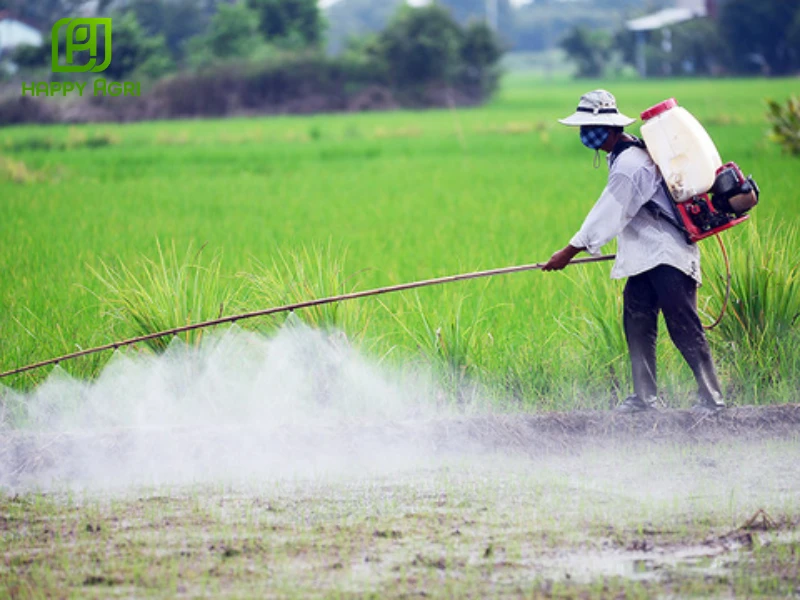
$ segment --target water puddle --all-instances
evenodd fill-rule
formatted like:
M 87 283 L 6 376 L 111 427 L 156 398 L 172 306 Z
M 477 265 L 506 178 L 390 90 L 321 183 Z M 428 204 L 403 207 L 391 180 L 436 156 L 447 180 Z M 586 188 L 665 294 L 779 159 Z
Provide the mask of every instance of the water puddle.
M 544 562 L 540 565 L 550 578 L 585 583 L 604 577 L 619 577 L 634 581 L 652 581 L 661 579 L 666 573 L 678 571 L 705 575 L 727 575 L 744 553 L 760 545 L 773 544 L 785 544 L 800 541 L 800 531 L 778 532 L 753 532 L 737 531 L 707 543 L 687 545 L 651 546 L 643 542 L 635 542 L 632 549 L 601 551 L 566 552 Z

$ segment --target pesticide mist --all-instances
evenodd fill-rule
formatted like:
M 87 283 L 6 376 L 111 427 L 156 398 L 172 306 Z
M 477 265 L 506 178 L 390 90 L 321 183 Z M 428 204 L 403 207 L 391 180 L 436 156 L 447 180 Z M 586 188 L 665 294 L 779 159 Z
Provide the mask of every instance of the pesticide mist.
M 233 327 L 221 335 L 206 338 L 200 347 L 188 346 L 176 338 L 164 354 L 156 356 L 117 352 L 96 381 L 89 383 L 73 379 L 58 367 L 43 385 L 25 395 L 4 389 L 6 411 L 1 431 L 7 436 L 26 436 L 25 452 L 38 461 L 49 445 L 58 444 L 61 452 L 33 470 L 35 474 L 15 473 L 14 457 L 8 450 L 0 456 L 0 485 L 49 488 L 56 485 L 99 487 L 140 484 L 182 483 L 282 476 L 309 476 L 341 471 L 406 468 L 430 451 L 423 440 L 393 440 L 389 426 L 412 419 L 427 420 L 448 412 L 437 405 L 436 391 L 428 378 L 407 373 L 401 377 L 369 362 L 352 349 L 344 335 L 323 333 L 295 324 L 268 338 Z M 12 428 L 9 413 L 24 404 L 24 424 Z M 358 427 L 358 438 L 350 433 Z
M 616 437 L 585 446 L 574 437 L 528 435 L 523 427 L 527 414 L 501 411 L 482 397 L 478 385 L 458 393 L 463 402 L 455 402 L 437 386 L 432 367 L 411 364 L 400 370 L 376 363 L 353 348 L 342 333 L 325 333 L 294 323 L 269 337 L 235 328 L 205 338 L 200 346 L 187 345 L 176 338 L 162 355 L 117 352 L 95 382 L 76 381 L 59 368 L 36 390 L 22 394 L 3 388 L 3 416 L 0 449 L 0 487 L 10 491 L 101 490 L 217 483 L 231 485 L 286 481 L 355 480 L 394 478 L 428 483 L 443 474 L 488 482 L 501 477 L 567 491 L 571 502 L 581 502 L 600 490 L 620 499 L 620 507 L 628 511 L 651 502 L 670 504 L 676 512 L 705 505 L 746 511 L 758 506 L 791 504 L 797 496 L 800 478 L 800 447 L 796 438 L 787 440 L 721 438 L 705 443 L 631 441 Z M 563 497 L 552 505 L 554 511 L 565 509 Z

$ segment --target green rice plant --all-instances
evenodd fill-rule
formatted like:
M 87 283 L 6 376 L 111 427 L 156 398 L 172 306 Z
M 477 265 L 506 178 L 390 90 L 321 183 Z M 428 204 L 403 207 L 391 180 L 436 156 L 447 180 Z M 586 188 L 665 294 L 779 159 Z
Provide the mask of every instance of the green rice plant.
M 119 136 L 109 131 L 87 132 L 85 128 L 70 127 L 67 132 L 66 139 L 59 148 L 68 150 L 80 148 L 96 148 L 117 144 L 121 141 Z
M 382 304 L 413 346 L 412 353 L 425 361 L 428 366 L 432 366 L 439 381 L 449 396 L 463 403 L 471 385 L 487 374 L 486 364 L 490 357 L 495 341 L 489 325 L 490 313 L 503 305 L 485 306 L 486 289 L 491 282 L 487 281 L 474 299 L 474 306 L 470 306 L 473 296 L 449 290 L 443 290 L 444 300 L 435 303 L 435 309 L 423 302 L 418 291 L 406 298 L 406 309 L 402 314 L 389 309 L 386 304 Z
M 580 290 L 581 300 L 574 302 L 578 307 L 578 314 L 559 320 L 559 324 L 573 339 L 577 340 L 583 351 L 580 361 L 584 366 L 583 370 L 588 379 L 585 383 L 587 392 L 599 385 L 603 391 L 611 394 L 612 403 L 626 395 L 629 384 L 629 376 L 628 353 L 622 318 L 622 292 L 619 281 L 611 280 L 605 272 L 592 271 L 580 269 L 575 276 L 577 289 Z
M 499 401 L 513 402 L 509 408 L 526 408 L 549 409 L 566 408 L 558 405 L 556 379 L 553 374 L 557 371 L 557 355 L 552 347 L 554 337 L 552 334 L 542 341 L 530 336 L 520 340 L 509 340 L 505 345 L 504 352 L 493 352 L 489 366 L 489 382 L 502 391 Z
M 13 323 L 14 329 L 19 332 L 21 337 L 11 336 L 0 338 L 0 353 L 7 361 L 8 369 L 20 367 L 48 358 L 69 354 L 93 346 L 102 344 L 108 341 L 101 337 L 101 328 L 97 328 L 93 334 L 81 340 L 72 319 L 73 315 L 55 312 L 45 313 L 34 312 L 30 307 L 25 307 L 12 316 L 8 317 L 7 322 Z M 108 353 L 96 353 L 58 364 L 58 368 L 75 377 L 88 379 L 97 374 L 108 359 Z M 9 377 L 0 382 L 19 390 L 31 389 L 48 377 L 54 368 L 44 368 L 29 371 Z M 91 312 L 88 308 L 81 313 Z
M 759 223 L 754 220 L 731 233 L 730 242 L 731 293 L 725 316 L 708 337 L 733 376 L 735 391 L 746 395 L 748 401 L 762 403 L 767 401 L 765 393 L 780 394 L 783 389 L 790 399 L 800 383 L 800 275 L 800 262 L 795 251 L 799 243 L 797 227 L 782 223 L 766 222 Z M 707 278 L 714 294 L 708 308 L 716 315 L 720 309 L 726 286 L 725 269 L 721 253 L 709 253 L 708 260 L 717 276 Z
M 264 308 L 281 306 L 355 292 L 358 282 L 357 274 L 348 274 L 346 267 L 346 250 L 328 246 L 323 248 L 313 245 L 296 251 L 276 251 L 275 258 L 267 265 L 256 262 L 256 272 L 241 275 L 246 280 L 248 304 Z M 307 325 L 326 331 L 335 330 L 343 332 L 352 340 L 363 341 L 372 313 L 368 304 L 353 300 L 320 305 L 301 309 L 296 316 Z
M 44 175 L 22 185 L 0 174 L 3 199 L 0 210 L 0 364 L 5 370 L 114 340 L 99 321 L 98 307 L 86 290 L 106 293 L 85 267 L 88 257 L 108 257 L 109 248 L 131 269 L 140 264 L 140 233 L 157 222 L 160 230 L 173 232 L 180 252 L 190 240 L 207 240 L 210 248 L 223 249 L 230 274 L 251 270 L 253 248 L 296 248 L 329 238 L 347 247 L 351 272 L 364 267 L 380 267 L 357 277 L 363 289 L 440 273 L 458 273 L 465 262 L 484 267 L 514 264 L 545 258 L 579 226 L 591 199 L 602 190 L 604 176 L 588 168 L 588 155 L 567 129 L 536 124 L 551 123 L 585 91 L 580 83 L 543 82 L 513 73 L 494 104 L 458 113 L 467 150 L 453 134 L 452 115 L 446 111 L 412 111 L 280 118 L 141 122 L 116 126 L 69 126 L 5 128 L 1 154 L 25 163 L 27 171 Z M 606 366 L 614 356 L 597 327 L 620 325 L 619 311 L 611 306 L 601 322 L 591 316 L 589 303 L 599 287 L 580 293 L 570 281 L 518 275 L 500 279 L 487 293 L 484 304 L 513 303 L 513 316 L 481 324 L 496 340 L 480 356 L 481 376 L 512 397 L 558 408 L 590 407 L 618 378 L 620 390 L 627 375 L 622 345 L 617 350 L 620 366 L 612 376 Z M 781 221 L 798 223 L 797 160 L 763 138 L 768 126 L 762 97 L 788 98 L 797 80 L 775 78 L 750 85 L 740 80 L 673 80 L 672 91 L 703 122 L 719 114 L 736 116 L 709 123 L 709 131 L 719 148 L 754 173 L 767 191 L 757 216 L 780 216 Z M 393 347 L 399 356 L 408 337 L 372 298 L 345 302 L 337 310 L 375 308 L 365 341 L 383 334 L 379 355 Z M 614 92 L 633 111 L 650 105 L 663 95 L 663 82 L 620 82 Z M 691 386 L 691 374 L 666 338 L 659 359 L 659 379 Z M 92 132 L 108 131 L 120 138 L 93 152 L 85 144 Z M 580 340 L 558 325 L 553 314 L 563 314 L 585 339 Z M 715 349 L 724 383 L 737 379 L 726 372 L 730 363 Z M 273 305 L 249 293 L 244 311 Z M 282 317 L 240 322 L 249 327 L 282 323 Z M 312 144 L 307 132 L 316 124 L 324 134 Z M 28 385 L 27 376 L 1 382 L 8 386 Z M 406 312 L 406 323 L 413 329 L 419 318 Z M 402 295 L 385 300 L 393 308 L 401 305 Z M 32 328 L 27 307 L 42 321 Z M 585 268 L 606 279 L 604 267 Z M 462 311 L 462 320 L 473 314 L 468 301 Z M 88 180 L 99 193 L 85 194 Z M 441 307 L 436 312 L 454 312 L 455 306 Z M 594 330 L 578 318 L 595 320 Z M 787 352 L 791 341 L 783 340 L 780 351 Z M 154 247 L 145 253 L 159 262 Z M 64 336 L 47 334 L 60 326 Z M 723 235 L 733 237 L 748 224 Z M 72 373 L 73 361 L 61 365 Z M 15 321 L 26 323 L 32 336 Z M 711 241 L 700 244 L 713 252 Z M 783 391 L 769 390 L 771 399 Z M 296 311 L 306 319 L 310 310 Z
M 239 291 L 236 285 L 225 280 L 221 271 L 221 257 L 218 253 L 206 261 L 202 260 L 203 247 L 196 252 L 190 243 L 184 256 L 179 256 L 174 243 L 166 253 L 158 243 L 158 260 L 143 257 L 138 265 L 129 268 L 121 259 L 116 266 L 102 262 L 102 270 L 91 270 L 106 290 L 98 296 L 113 320 L 116 334 L 140 336 L 221 317 L 228 308 L 235 307 Z M 190 344 L 198 345 L 205 331 L 195 330 L 181 334 L 181 339 Z M 170 340 L 167 336 L 145 342 L 153 350 L 160 353 L 166 349 Z

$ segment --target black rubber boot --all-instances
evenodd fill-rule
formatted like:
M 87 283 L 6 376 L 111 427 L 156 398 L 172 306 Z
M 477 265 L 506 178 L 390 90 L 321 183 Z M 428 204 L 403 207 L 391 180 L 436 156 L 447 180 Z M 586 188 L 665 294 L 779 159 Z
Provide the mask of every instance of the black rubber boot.
M 701 396 L 697 403 L 692 408 L 693 411 L 702 412 L 716 412 L 726 408 L 725 402 L 719 394 L 713 394 L 709 396 Z
M 629 414 L 642 412 L 656 410 L 658 401 L 656 397 L 649 397 L 645 400 L 640 399 L 637 395 L 632 395 L 627 398 L 615 408 L 615 412 Z

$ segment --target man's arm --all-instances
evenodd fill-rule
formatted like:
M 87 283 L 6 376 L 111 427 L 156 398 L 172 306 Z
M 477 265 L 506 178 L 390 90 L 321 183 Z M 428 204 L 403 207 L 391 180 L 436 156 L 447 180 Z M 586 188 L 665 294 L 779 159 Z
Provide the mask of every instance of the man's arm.
M 542 269 L 543 271 L 561 270 L 582 250 L 594 255 L 598 253 L 601 247 L 618 235 L 630 221 L 641 206 L 642 202 L 631 179 L 624 175 L 612 174 L 605 189 L 587 216 L 580 230 L 570 241 L 568 245 L 554 254 Z

